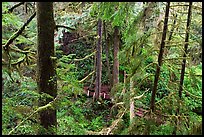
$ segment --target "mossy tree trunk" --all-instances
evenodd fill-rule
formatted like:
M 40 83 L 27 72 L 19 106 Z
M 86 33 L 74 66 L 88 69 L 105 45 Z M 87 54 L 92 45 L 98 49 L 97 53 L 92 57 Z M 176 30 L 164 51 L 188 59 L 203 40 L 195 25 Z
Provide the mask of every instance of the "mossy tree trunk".
M 119 61 L 118 57 L 119 47 L 120 42 L 119 35 L 119 27 L 115 26 L 114 29 L 114 49 L 113 47 L 114 53 L 113 68 L 113 86 L 119 82 Z
M 97 48 L 96 59 L 96 83 L 95 88 L 96 86 L 95 90 L 96 88 L 95 94 L 95 98 L 98 99 L 99 97 L 99 96 L 101 89 L 101 83 L 102 67 L 102 20 L 100 19 L 98 19 L 98 41 L 97 46 L 96 50 Z
M 109 81 L 110 87 L 112 87 L 112 77 L 111 72 L 109 59 L 109 55 L 110 41 L 110 37 L 107 36 L 106 25 L 104 21 L 103 25 L 104 31 L 105 45 L 105 50 L 106 58 L 107 72 L 109 79 L 110 83 Z
M 47 104 L 55 98 L 57 94 L 57 90 L 56 69 L 55 71 L 56 64 L 54 58 L 55 54 L 54 49 L 54 30 L 55 26 L 53 14 L 53 3 L 51 2 L 37 2 L 37 39 L 38 37 L 37 43 L 38 47 L 37 48 L 37 52 L 38 56 L 37 61 L 38 70 L 37 72 L 38 78 L 37 80 L 38 90 L 41 95 L 40 99 L 39 100 L 39 106 L 43 106 Z M 49 108 L 39 113 L 40 120 L 40 124 L 45 128 L 39 128 L 38 134 L 44 134 L 51 135 L 55 134 L 56 129 L 55 131 L 57 125 L 56 110 L 52 108 Z
M 134 104 L 135 106 L 134 101 L 134 97 L 133 99 L 134 95 L 133 97 L 134 93 L 134 82 L 132 76 L 130 79 L 130 124 L 131 124 L 135 116 L 135 109 Z
M 165 13 L 165 17 L 163 30 L 161 43 L 160 50 L 158 58 L 158 62 L 156 70 L 154 83 L 151 97 L 150 108 L 153 112 L 154 111 L 155 105 L 155 97 L 157 89 L 158 82 L 160 73 L 160 70 L 162 65 L 162 61 L 164 49 L 165 45 L 166 35 L 168 28 L 168 22 L 169 14 L 170 2 L 167 2 L 166 10 Z
M 181 70 L 180 82 L 179 87 L 179 96 L 178 107 L 176 111 L 176 115 L 179 115 L 180 107 L 181 107 L 180 105 L 181 99 L 182 101 L 182 96 L 183 86 L 185 71 L 186 62 L 187 52 L 189 42 L 189 38 L 190 24 L 191 22 L 192 2 L 189 2 L 188 16 L 187 19 L 186 33 L 185 40 L 184 50 L 183 59 Z M 176 125 L 175 126 L 172 134 L 175 135 L 176 135 L 178 125 L 179 121 L 179 119 L 176 119 L 175 122 Z

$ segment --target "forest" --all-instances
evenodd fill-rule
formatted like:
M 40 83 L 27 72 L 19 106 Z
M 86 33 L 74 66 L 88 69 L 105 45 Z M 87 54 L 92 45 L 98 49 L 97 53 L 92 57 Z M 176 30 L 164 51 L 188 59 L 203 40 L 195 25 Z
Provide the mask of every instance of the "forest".
M 2 2 L 2 135 L 202 135 L 202 2 Z

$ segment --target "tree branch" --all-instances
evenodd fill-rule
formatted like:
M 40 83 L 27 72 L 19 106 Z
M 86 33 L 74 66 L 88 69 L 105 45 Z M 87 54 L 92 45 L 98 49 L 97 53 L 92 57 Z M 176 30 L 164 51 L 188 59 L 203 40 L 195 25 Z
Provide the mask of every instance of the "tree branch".
M 56 25 L 55 28 L 58 32 L 58 28 L 63 28 L 74 31 L 75 29 L 67 26 L 61 25 Z
M 95 51 L 89 55 L 85 56 L 84 58 L 78 59 L 74 59 L 74 61 L 81 61 L 86 59 L 92 56 L 97 52 Z
M 39 107 L 39 108 L 32 113 L 26 118 L 22 121 L 14 128 L 8 133 L 8 135 L 12 135 L 10 134 L 13 133 L 19 126 L 20 128 L 20 124 L 21 125 L 27 120 L 33 116 L 35 114 L 48 108 L 52 108 L 53 106 L 53 104 L 55 100 L 54 100 L 50 102 L 44 106 Z
M 4 11 L 3 14 L 10 13 L 12 13 L 15 8 L 19 7 L 19 6 L 24 4 L 26 2 L 22 2 L 15 4 L 15 5 L 8 9 L 8 11 Z
M 142 95 L 134 97 L 133 99 L 137 99 L 138 100 L 143 97 L 145 93 L 149 91 L 149 89 L 145 91 Z
M 79 83 L 83 82 L 84 81 L 90 76 L 94 73 L 96 72 L 94 71 L 92 72 L 86 76 L 86 77 L 79 81 Z
M 8 135 L 12 135 L 10 134 L 13 133 L 16 129 L 20 127 L 20 125 L 21 125 L 27 120 L 33 116 L 33 115 L 37 113 L 45 110 L 49 108 L 52 109 L 54 109 L 56 104 L 59 99 L 60 101 L 60 96 L 58 95 L 54 100 L 43 106 L 37 108 L 37 110 L 36 110 L 32 113 L 26 118 L 22 121 L 14 128 L 8 133 Z
M 25 28 L 32 20 L 36 15 L 36 11 L 26 22 L 19 30 L 12 35 L 3 47 L 5 51 L 8 51 L 8 48 L 11 43 L 22 33 Z

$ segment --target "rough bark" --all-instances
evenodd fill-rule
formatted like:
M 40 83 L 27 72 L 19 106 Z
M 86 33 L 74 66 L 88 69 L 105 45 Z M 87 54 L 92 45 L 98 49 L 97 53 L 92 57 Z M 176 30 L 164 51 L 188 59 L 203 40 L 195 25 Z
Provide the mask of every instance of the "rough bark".
M 95 92 L 95 98 L 98 99 L 99 97 L 99 95 L 101 91 L 101 83 L 102 67 L 102 58 L 101 60 L 102 54 L 101 56 L 102 52 L 102 20 L 100 19 L 98 19 L 98 34 L 99 38 L 98 39 L 97 47 L 96 50 L 97 48 L 96 58 L 97 56 L 96 61 L 96 81 L 95 85 L 96 83 L 95 87 L 96 91 Z
M 119 46 L 120 42 L 119 35 L 119 27 L 115 26 L 117 27 L 114 27 L 114 54 L 113 69 L 113 86 L 119 82 L 119 62 L 118 58 Z
M 47 104 L 55 98 L 57 94 L 57 82 L 56 77 L 55 62 L 54 58 L 53 58 L 55 54 L 54 51 L 54 29 L 55 27 L 53 15 L 53 3 L 51 2 L 38 2 L 37 5 L 37 28 L 38 32 L 37 37 L 38 37 L 37 46 L 38 44 L 37 51 L 38 56 L 37 60 L 38 72 L 37 71 L 38 78 L 37 80 L 38 90 L 41 95 L 46 94 L 50 95 L 52 97 L 40 97 L 39 102 L 39 106 L 43 106 Z M 44 129 L 40 128 L 38 132 L 38 134 L 44 134 L 51 135 L 55 134 L 55 129 L 57 125 L 56 111 L 57 110 L 49 108 L 39 113 L 40 117 L 40 123 Z
M 166 35 L 168 28 L 168 22 L 169 12 L 170 2 L 167 2 L 166 10 L 165 15 L 165 17 L 164 24 L 162 37 L 160 49 L 158 60 L 158 64 L 156 70 L 154 84 L 152 92 L 150 106 L 150 110 L 151 108 L 153 112 L 154 111 L 155 105 L 155 98 L 158 82 L 160 73 L 160 69 L 162 65 L 162 60 L 164 49 L 166 37 Z
M 110 83 L 109 83 L 112 88 L 112 79 L 110 67 L 109 58 L 109 45 L 110 41 L 109 43 L 109 38 L 107 38 L 106 32 L 107 34 L 106 29 L 106 25 L 104 21 L 103 28 L 104 26 L 104 31 L 105 43 L 105 47 L 106 61 L 107 68 L 109 80 L 110 80 Z

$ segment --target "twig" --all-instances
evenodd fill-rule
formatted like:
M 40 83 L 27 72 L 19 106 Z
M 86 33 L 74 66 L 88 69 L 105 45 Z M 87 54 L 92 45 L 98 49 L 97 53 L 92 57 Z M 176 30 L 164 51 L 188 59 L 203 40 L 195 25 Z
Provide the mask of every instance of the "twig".
M 198 99 L 202 99 L 202 96 L 198 96 L 194 95 L 186 90 L 187 89 L 182 90 L 185 91 L 187 93 L 191 96 Z
M 173 60 L 186 59 L 192 59 L 189 57 L 177 57 L 175 58 L 164 58 L 163 61 Z
M 58 28 L 66 28 L 66 29 L 74 31 L 75 29 L 67 26 L 61 25 L 56 25 L 55 28 L 58 32 Z
M 160 103 L 163 99 L 164 101 L 164 99 L 176 94 L 177 93 L 173 92 L 169 94 L 169 95 L 164 97 L 155 103 L 156 104 Z
M 85 37 L 94 36 L 98 34 L 93 34 L 91 35 L 87 35 L 74 39 L 68 42 L 71 43 L 72 43 L 81 39 L 84 39 Z
M 78 59 L 74 59 L 74 61 L 81 61 L 86 59 L 92 56 L 97 52 L 95 51 L 89 55 L 85 56 L 84 58 Z
M 143 97 L 145 93 L 149 91 L 149 89 L 145 91 L 142 95 L 134 97 L 133 99 L 139 99 Z
M 19 53 L 25 54 L 32 53 L 30 54 L 35 54 L 35 52 L 33 52 L 30 50 L 25 50 L 27 51 L 21 50 L 16 48 L 10 47 L 11 49 L 12 50 Z
M 90 76 L 96 72 L 94 71 L 92 72 L 86 76 L 86 77 L 79 81 L 79 83 L 83 82 L 84 81 Z

